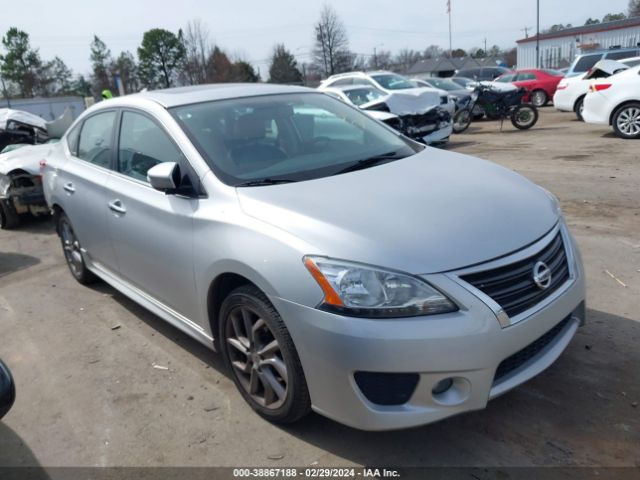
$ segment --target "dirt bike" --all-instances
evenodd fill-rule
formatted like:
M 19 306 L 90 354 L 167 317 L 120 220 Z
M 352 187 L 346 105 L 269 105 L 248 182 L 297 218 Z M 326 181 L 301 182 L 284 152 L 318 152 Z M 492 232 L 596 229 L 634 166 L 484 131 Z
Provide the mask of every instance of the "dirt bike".
M 498 90 L 495 86 L 485 83 L 480 83 L 474 89 L 468 105 L 457 111 L 453 118 L 454 132 L 459 133 L 467 129 L 473 119 L 475 112 L 481 109 L 487 117 L 494 120 L 510 118 L 512 124 L 517 128 L 523 130 L 529 129 L 537 123 L 539 116 L 537 108 L 529 103 L 522 103 L 522 99 L 527 93 L 526 89 L 520 88 L 507 91 Z

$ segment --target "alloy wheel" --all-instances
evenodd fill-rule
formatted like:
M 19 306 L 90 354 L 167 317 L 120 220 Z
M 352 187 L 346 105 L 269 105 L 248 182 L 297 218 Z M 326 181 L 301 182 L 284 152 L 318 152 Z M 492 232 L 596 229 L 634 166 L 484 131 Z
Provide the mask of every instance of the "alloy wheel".
M 73 274 L 77 277 L 81 275 L 84 267 L 83 262 L 80 245 L 71 226 L 68 221 L 61 221 L 61 236 L 65 258 Z
M 547 100 L 547 96 L 545 92 L 541 90 L 537 90 L 532 94 L 532 98 L 531 99 L 534 106 L 539 107 L 543 106 L 546 102 Z
M 618 129 L 624 134 L 628 136 L 636 136 L 640 135 L 640 107 L 633 106 L 624 109 L 618 114 L 616 122 Z
M 228 350 L 234 373 L 240 384 L 256 403 L 266 408 L 275 410 L 282 406 L 288 395 L 288 373 L 279 344 L 270 328 L 257 312 L 247 306 L 239 306 L 230 311 L 226 320 L 226 341 L 229 346 Z

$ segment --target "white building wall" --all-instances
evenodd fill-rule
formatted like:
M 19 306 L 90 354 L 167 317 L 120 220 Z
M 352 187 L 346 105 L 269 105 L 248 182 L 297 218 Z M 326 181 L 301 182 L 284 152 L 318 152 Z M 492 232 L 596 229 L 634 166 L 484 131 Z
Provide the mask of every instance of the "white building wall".
M 579 49 L 579 44 L 599 44 L 598 49 L 607 49 L 613 46 L 619 46 L 623 48 L 636 46 L 640 41 L 640 25 L 621 29 L 546 39 L 540 40 L 540 48 L 541 68 L 560 68 L 563 63 L 570 64 L 577 55 L 584 53 Z M 536 41 L 517 44 L 517 58 L 518 68 L 536 68 Z

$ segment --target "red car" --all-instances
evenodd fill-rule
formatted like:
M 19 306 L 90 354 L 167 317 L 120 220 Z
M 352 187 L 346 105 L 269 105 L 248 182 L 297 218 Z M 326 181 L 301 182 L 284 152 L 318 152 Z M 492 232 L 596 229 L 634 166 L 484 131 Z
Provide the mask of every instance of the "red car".
M 550 69 L 524 69 L 502 75 L 495 80 L 496 82 L 511 83 L 519 87 L 523 87 L 529 91 L 529 94 L 522 99 L 526 102 L 530 101 L 534 106 L 539 107 L 545 106 L 555 93 L 558 84 L 565 75 L 558 71 Z

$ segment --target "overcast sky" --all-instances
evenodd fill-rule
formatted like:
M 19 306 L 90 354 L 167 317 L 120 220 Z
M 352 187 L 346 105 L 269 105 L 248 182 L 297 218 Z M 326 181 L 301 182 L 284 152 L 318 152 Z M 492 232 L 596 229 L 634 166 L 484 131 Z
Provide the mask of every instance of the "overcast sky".
M 322 2 L 295 0 L 111 0 L 99 2 L 92 0 L 22 0 L 18 2 L 0 0 L 0 34 L 4 35 L 9 27 L 15 26 L 30 33 L 32 45 L 40 50 L 41 57 L 47 60 L 58 54 L 77 74 L 90 72 L 89 45 L 95 32 L 105 42 L 115 57 L 124 49 L 135 53 L 145 30 L 160 27 L 176 32 L 190 20 L 199 18 L 210 30 L 212 40 L 230 54 L 244 58 L 259 68 L 263 78 L 268 76 L 266 61 L 274 44 L 282 41 L 297 57 L 299 62 L 309 61 L 313 37 L 313 24 L 318 18 Z M 338 0 L 327 0 L 335 9 L 346 26 L 352 51 L 371 55 L 374 47 L 395 52 L 404 47 L 421 50 L 433 43 L 448 48 L 448 23 L 445 0 Z M 483 46 L 485 36 L 489 46 L 496 44 L 502 47 L 515 46 L 515 40 L 524 37 L 524 27 L 535 29 L 536 0 L 452 0 L 453 47 L 466 49 Z M 581 26 L 588 17 L 600 18 L 608 13 L 626 12 L 628 0 L 541 0 L 541 29 L 560 22 Z

